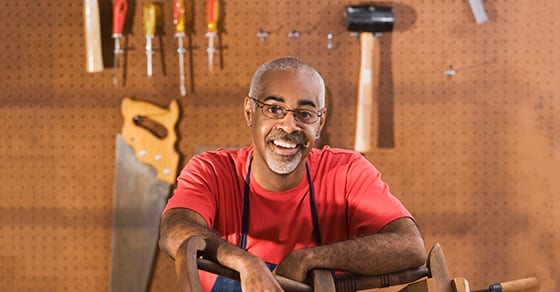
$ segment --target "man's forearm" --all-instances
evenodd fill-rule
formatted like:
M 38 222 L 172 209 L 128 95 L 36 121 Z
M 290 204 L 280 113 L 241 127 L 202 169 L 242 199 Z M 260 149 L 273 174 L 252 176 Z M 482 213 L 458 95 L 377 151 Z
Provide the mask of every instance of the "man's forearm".
M 165 213 L 162 219 L 160 227 L 160 235 L 159 244 L 160 248 L 173 258 L 174 258 L 179 247 L 186 239 L 192 236 L 200 236 L 204 239 L 214 237 L 218 237 L 209 229 L 208 229 L 205 221 L 201 216 L 190 210 L 177 208 L 179 209 L 172 209 Z
M 417 232 L 410 231 L 404 232 L 394 232 L 384 230 L 380 233 L 317 248 L 315 258 L 320 266 L 324 266 L 345 271 L 373 275 L 378 274 L 382 274 L 421 266 L 426 261 L 426 254 L 424 244 L 421 235 Z M 401 219 L 390 224 L 408 225 L 413 223 L 410 219 Z M 399 230 L 404 229 L 399 226 Z
M 281 291 L 280 286 L 266 265 L 264 261 L 259 258 L 232 244 L 221 238 L 207 227 L 206 221 L 199 215 L 191 210 L 183 209 L 174 209 L 167 212 L 162 219 L 159 246 L 165 251 L 174 258 L 181 244 L 188 238 L 192 236 L 200 236 L 206 241 L 206 247 L 203 253 L 203 257 L 210 259 L 223 265 L 224 266 L 239 272 L 241 281 L 242 289 L 246 291 Z
M 301 281 L 312 268 L 324 268 L 370 275 L 382 274 L 421 266 L 426 261 L 426 253 L 422 237 L 413 221 L 408 218 L 402 218 L 390 223 L 379 233 L 350 240 L 292 252 L 278 267 L 277 273 L 293 279 Z
M 245 251 L 221 238 L 215 233 L 207 227 L 206 221 L 199 215 L 193 211 L 186 209 L 172 209 L 165 214 L 162 220 L 161 227 L 159 245 L 167 254 L 174 258 L 180 245 L 188 238 L 192 236 L 201 236 L 206 242 L 207 247 L 203 253 L 204 257 L 217 262 L 229 268 L 239 271 L 244 269 L 244 265 L 250 263 L 259 262 L 256 258 Z

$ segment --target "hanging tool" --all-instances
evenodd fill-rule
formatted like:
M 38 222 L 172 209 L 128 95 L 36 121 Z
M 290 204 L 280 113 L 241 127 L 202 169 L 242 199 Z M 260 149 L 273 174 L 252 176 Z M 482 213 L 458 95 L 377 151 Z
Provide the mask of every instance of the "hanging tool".
M 181 96 L 185 96 L 186 94 L 185 78 L 184 57 L 186 50 L 184 47 L 183 42 L 185 35 L 186 20 L 185 9 L 185 0 L 175 0 L 174 3 L 173 23 L 175 26 L 175 36 L 178 41 L 178 48 L 177 50 L 179 58 L 179 66 L 180 88 L 180 92 Z
M 143 11 L 144 22 L 144 26 L 146 41 L 145 51 L 147 59 L 147 74 L 148 78 L 152 78 L 152 56 L 154 53 L 152 46 L 152 40 L 154 36 L 156 27 L 157 15 L 157 5 L 154 3 L 149 3 L 144 6 Z
M 116 135 L 115 185 L 112 236 L 112 245 L 110 287 L 110 292 L 143 292 L 147 291 L 156 253 L 159 230 L 159 224 L 164 206 L 171 192 L 171 186 L 175 183 L 179 156 L 174 147 L 177 139 L 175 127 L 179 114 L 179 107 L 176 100 L 172 100 L 168 109 L 162 108 L 147 102 L 134 100 L 125 96 L 122 102 L 121 109 L 123 120 L 122 132 Z
M 113 21 L 112 38 L 114 38 L 114 46 L 113 79 L 113 84 L 117 86 L 118 60 L 118 55 L 124 53 L 124 51 L 120 45 L 120 39 L 123 35 L 123 29 L 127 13 L 128 5 L 126 0 L 115 0 L 113 10 Z
M 101 72 L 103 69 L 103 63 L 101 43 L 100 17 L 98 0 L 84 0 L 84 29 L 85 37 L 86 59 L 86 71 L 90 73 Z
M 477 24 L 481 24 L 489 20 L 488 19 L 488 18 L 485 11 L 484 6 L 481 0 L 469 0 L 469 4 L 470 4 L 473 15 Z
M 214 40 L 217 36 L 219 22 L 220 6 L 219 0 L 207 0 L 207 31 L 206 36 L 208 39 L 208 46 L 207 50 L 208 56 L 208 67 L 211 72 L 213 65 L 213 60 L 215 49 Z
M 346 6 L 346 28 L 351 31 L 360 32 L 361 52 L 361 57 L 359 78 L 358 85 L 358 96 L 356 122 L 356 130 L 354 148 L 357 151 L 362 153 L 370 151 L 371 137 L 371 127 L 372 115 L 376 114 L 374 110 L 374 84 L 373 80 L 377 80 L 379 74 L 380 58 L 378 50 L 378 41 L 374 34 L 392 30 L 394 21 L 393 9 L 389 7 L 366 5 Z

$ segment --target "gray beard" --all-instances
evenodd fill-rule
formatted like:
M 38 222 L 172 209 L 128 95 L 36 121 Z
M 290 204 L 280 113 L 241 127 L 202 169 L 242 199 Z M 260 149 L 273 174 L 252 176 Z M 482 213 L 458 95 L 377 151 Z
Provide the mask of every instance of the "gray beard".
M 278 155 L 267 149 L 265 157 L 268 167 L 274 172 L 278 174 L 288 174 L 294 171 L 299 164 L 302 158 L 302 151 L 298 151 L 295 155 L 287 156 Z

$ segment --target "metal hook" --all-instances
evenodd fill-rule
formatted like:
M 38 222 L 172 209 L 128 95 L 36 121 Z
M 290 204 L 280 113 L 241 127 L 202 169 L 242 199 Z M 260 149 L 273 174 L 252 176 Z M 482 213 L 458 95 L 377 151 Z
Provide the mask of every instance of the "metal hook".
M 327 36 L 327 47 L 328 49 L 332 49 L 333 48 L 333 44 L 332 42 L 333 38 L 333 34 L 332 33 L 328 33 Z
M 269 36 L 269 32 L 264 31 L 262 28 L 256 33 L 256 35 L 260 40 L 260 42 L 261 44 L 265 42 L 266 38 Z
M 456 75 L 457 73 L 457 72 L 454 68 L 453 70 L 453 65 L 451 65 L 450 64 L 449 69 L 443 71 L 443 74 L 447 76 L 449 78 L 450 78 Z
M 295 30 L 293 30 L 288 33 L 288 37 L 293 38 L 291 39 L 295 39 L 299 37 L 300 37 L 301 33 Z

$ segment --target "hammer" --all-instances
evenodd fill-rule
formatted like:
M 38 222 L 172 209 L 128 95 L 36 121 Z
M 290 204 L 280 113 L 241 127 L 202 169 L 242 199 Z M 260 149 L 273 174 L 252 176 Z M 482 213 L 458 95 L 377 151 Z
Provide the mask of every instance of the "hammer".
M 351 5 L 346 7 L 345 15 L 346 27 L 349 31 L 360 32 L 361 57 L 358 86 L 358 96 L 356 120 L 356 130 L 354 146 L 355 150 L 362 153 L 370 151 L 371 142 L 371 123 L 373 111 L 373 102 L 374 86 L 373 81 L 379 73 L 379 52 L 375 49 L 378 45 L 374 35 L 383 32 L 393 31 L 394 15 L 392 7 L 365 5 Z

